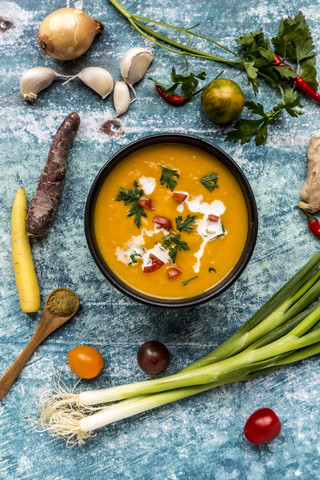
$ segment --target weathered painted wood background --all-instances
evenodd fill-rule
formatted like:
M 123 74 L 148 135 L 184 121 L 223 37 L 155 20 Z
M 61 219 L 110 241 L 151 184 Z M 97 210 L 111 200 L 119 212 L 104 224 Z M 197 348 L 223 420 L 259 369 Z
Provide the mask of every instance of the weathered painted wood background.
M 0 375 L 11 364 L 34 332 L 40 313 L 29 317 L 20 311 L 11 261 L 10 212 L 16 190 L 22 184 L 31 200 L 55 131 L 67 113 L 76 110 L 81 115 L 81 126 L 71 151 L 63 197 L 48 236 L 31 242 L 42 295 L 42 304 L 53 289 L 60 286 L 74 288 L 81 300 L 81 308 L 75 319 L 51 336 L 32 358 L 10 392 L 0 404 L 0 478 L 4 480 L 61 480 L 100 479 L 207 480 L 319 479 L 320 378 L 318 357 L 245 384 L 228 386 L 139 416 L 102 430 L 82 447 L 66 449 L 64 442 L 35 431 L 25 417 L 36 412 L 41 393 L 51 384 L 53 372 L 61 370 L 70 348 L 86 343 L 99 349 L 105 360 L 105 367 L 98 379 L 82 384 L 93 388 L 147 378 L 137 366 L 135 358 L 139 345 L 148 339 L 158 339 L 169 347 L 173 358 L 168 373 L 172 373 L 208 352 L 228 337 L 266 301 L 319 247 L 319 242 L 308 231 L 305 220 L 297 209 L 299 194 L 306 172 L 306 154 L 310 136 L 320 130 L 319 107 L 304 98 L 305 115 L 297 120 L 285 116 L 272 127 L 267 144 L 258 148 L 252 143 L 242 146 L 224 143 L 226 129 L 215 126 L 200 111 L 198 97 L 181 109 L 173 109 L 155 96 L 154 85 L 146 78 L 137 85 L 138 99 L 122 119 L 120 131 L 105 132 L 101 126 L 113 116 L 112 99 L 103 100 L 77 80 L 62 88 L 59 79 L 31 105 L 19 95 L 19 79 L 24 70 L 37 66 L 51 66 L 61 73 L 76 73 L 88 66 L 104 66 L 118 80 L 120 58 L 132 46 L 149 46 L 106 0 L 75 2 L 78 6 L 105 23 L 105 31 L 84 57 L 64 64 L 42 55 L 36 43 L 37 31 L 43 18 L 52 11 L 67 4 L 62 0 L 48 2 L 0 0 L 0 94 L 1 98 L 0 121 L 0 276 L 1 280 L 0 331 Z M 87 192 L 100 167 L 122 146 L 140 137 L 157 132 L 187 132 L 206 138 L 226 150 L 239 164 L 247 176 L 255 193 L 259 211 L 260 227 L 255 253 L 241 279 L 220 298 L 198 308 L 178 311 L 154 309 L 134 303 L 110 287 L 93 262 L 86 245 L 83 224 L 83 215 Z M 320 2 L 312 0 L 244 0 L 139 1 L 129 0 L 124 5 L 132 12 L 186 26 L 201 22 L 199 30 L 231 47 L 239 34 L 262 27 L 269 38 L 275 35 L 281 16 L 295 15 L 300 7 L 311 25 L 317 51 L 320 55 Z M 267 447 L 252 447 L 242 436 L 243 423 L 252 411 L 263 406 L 274 408 L 283 422 L 281 435 Z M 166 79 L 174 63 L 184 69 L 183 60 L 152 46 L 155 59 L 148 72 L 154 77 Z M 207 70 L 209 80 L 221 70 L 220 65 L 191 58 L 190 65 L 194 71 Z M 239 83 L 248 99 L 254 98 L 243 74 L 226 67 L 225 75 Z M 279 94 L 263 83 L 258 99 L 268 106 L 276 104 Z M 76 378 L 66 366 L 64 378 L 71 387 Z

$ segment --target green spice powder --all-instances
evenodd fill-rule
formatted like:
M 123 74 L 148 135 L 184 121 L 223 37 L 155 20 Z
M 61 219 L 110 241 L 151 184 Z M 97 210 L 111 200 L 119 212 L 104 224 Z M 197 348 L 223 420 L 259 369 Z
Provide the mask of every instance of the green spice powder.
M 72 315 L 77 309 L 78 300 L 76 294 L 71 290 L 65 288 L 61 288 L 54 291 L 49 297 L 47 303 L 47 307 L 50 312 L 58 316 L 65 317 Z

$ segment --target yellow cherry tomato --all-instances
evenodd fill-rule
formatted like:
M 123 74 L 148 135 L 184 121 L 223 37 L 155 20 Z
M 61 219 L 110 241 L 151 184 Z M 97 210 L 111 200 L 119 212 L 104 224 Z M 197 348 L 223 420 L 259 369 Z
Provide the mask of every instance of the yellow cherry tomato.
M 68 362 L 71 369 L 75 374 L 82 378 L 89 379 L 96 377 L 101 371 L 103 367 L 103 359 L 99 351 L 92 347 L 88 346 L 78 346 L 71 350 L 68 355 Z

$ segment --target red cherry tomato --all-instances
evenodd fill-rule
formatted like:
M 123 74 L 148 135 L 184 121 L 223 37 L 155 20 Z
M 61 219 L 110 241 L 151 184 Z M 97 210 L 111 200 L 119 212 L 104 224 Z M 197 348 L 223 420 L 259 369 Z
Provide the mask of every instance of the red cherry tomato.
M 92 347 L 88 346 L 78 346 L 71 350 L 68 355 L 68 362 L 71 369 L 75 374 L 82 378 L 89 379 L 96 377 L 101 371 L 103 367 L 103 359 L 99 351 Z
M 261 408 L 254 412 L 248 419 L 244 427 L 244 434 L 248 441 L 253 444 L 258 445 L 270 442 L 278 436 L 280 432 L 281 428 L 281 423 L 277 415 L 272 409 L 268 408 Z

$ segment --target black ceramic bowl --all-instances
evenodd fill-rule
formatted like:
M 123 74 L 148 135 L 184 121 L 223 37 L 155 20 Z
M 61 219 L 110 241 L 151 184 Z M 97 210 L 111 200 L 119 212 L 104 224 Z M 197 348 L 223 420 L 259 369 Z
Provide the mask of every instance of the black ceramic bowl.
M 249 262 L 255 246 L 258 227 L 258 219 L 256 203 L 251 187 L 243 172 L 231 157 L 218 147 L 207 141 L 191 135 L 169 133 L 148 136 L 133 142 L 123 148 L 110 158 L 108 162 L 101 168 L 93 183 L 88 196 L 85 211 L 85 233 L 89 249 L 95 262 L 108 281 L 121 292 L 133 299 L 152 306 L 173 307 L 182 307 L 195 306 L 218 296 L 232 285 L 240 276 Z M 93 213 L 97 196 L 101 187 L 111 170 L 126 157 L 140 149 L 154 144 L 181 143 L 195 147 L 211 154 L 227 167 L 239 184 L 246 202 L 249 222 L 247 241 L 241 256 L 236 265 L 224 279 L 210 289 L 199 295 L 188 298 L 178 299 L 173 299 L 154 297 L 136 290 L 121 280 L 109 267 L 102 257 L 96 243 L 93 225 Z

